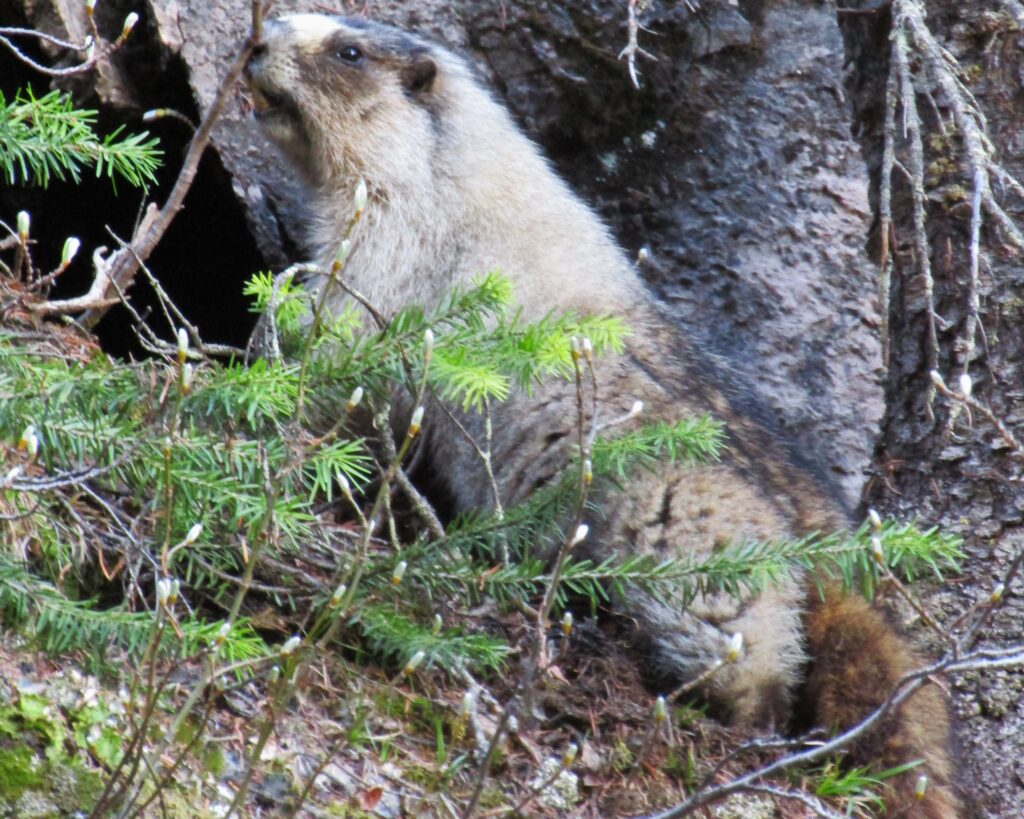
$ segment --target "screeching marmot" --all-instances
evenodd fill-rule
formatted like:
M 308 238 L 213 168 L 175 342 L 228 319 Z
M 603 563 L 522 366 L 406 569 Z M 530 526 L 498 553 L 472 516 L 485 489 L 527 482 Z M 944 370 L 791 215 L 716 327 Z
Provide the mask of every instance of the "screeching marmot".
M 722 462 L 699 467 L 663 467 L 607 494 L 589 535 L 599 553 L 707 554 L 726 543 L 784 537 L 843 527 L 846 518 L 809 476 L 795 466 L 771 435 L 738 410 L 724 379 L 660 313 L 635 272 L 598 218 L 564 184 L 462 61 L 447 50 L 393 28 L 358 19 L 299 14 L 269 22 L 247 70 L 260 122 L 296 164 L 314 193 L 316 218 L 311 231 L 319 262 L 328 270 L 351 212 L 355 186 L 365 179 L 372 200 L 353 239 L 343 276 L 384 315 L 413 303 L 433 304 L 453 286 L 495 269 L 510 277 L 525 318 L 539 318 L 553 309 L 624 316 L 631 332 L 625 353 L 599 360 L 601 411 L 614 418 L 642 399 L 646 420 L 669 420 L 710 411 L 727 425 L 728 454 Z M 744 636 L 743 656 L 711 676 L 704 693 L 729 722 L 754 729 L 785 728 L 798 690 L 824 728 L 848 727 L 880 703 L 896 681 L 921 662 L 875 611 L 860 598 L 834 596 L 822 602 L 795 569 L 791 578 L 742 601 L 717 593 L 673 606 L 635 590 L 619 602 L 660 676 L 674 683 L 694 678 L 723 655 L 734 632 Z M 552 381 L 531 398 L 519 394 L 494 410 L 493 464 L 503 501 L 511 504 L 560 473 L 571 456 L 576 415 L 575 387 Z M 930 685 L 916 694 L 857 750 L 890 766 L 923 757 L 932 784 L 907 816 L 952 819 L 958 812 L 950 784 L 948 721 L 939 691 Z M 440 418 L 427 427 L 425 442 L 436 478 L 444 482 L 458 512 L 493 504 L 478 455 Z M 904 796 L 921 771 L 905 775 Z M 341 291 L 327 295 L 329 305 L 345 301 Z

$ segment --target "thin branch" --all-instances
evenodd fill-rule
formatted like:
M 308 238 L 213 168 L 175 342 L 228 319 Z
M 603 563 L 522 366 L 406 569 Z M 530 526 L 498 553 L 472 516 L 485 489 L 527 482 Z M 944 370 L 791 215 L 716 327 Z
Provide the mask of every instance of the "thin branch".
M 656 57 L 639 46 L 638 41 L 638 32 L 642 27 L 639 22 L 639 17 L 647 8 L 650 0 L 628 0 L 627 35 L 627 43 L 618 56 L 619 61 L 625 57 L 627 62 L 628 72 L 632 83 L 635 89 L 639 90 L 640 86 L 636 64 L 637 55 L 652 61 L 657 61 Z

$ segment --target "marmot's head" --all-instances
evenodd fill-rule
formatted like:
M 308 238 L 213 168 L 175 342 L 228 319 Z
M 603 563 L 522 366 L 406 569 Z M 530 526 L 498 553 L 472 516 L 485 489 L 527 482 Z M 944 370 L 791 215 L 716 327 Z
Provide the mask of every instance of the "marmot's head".
M 388 162 L 396 165 L 391 170 L 402 173 L 402 165 L 413 161 L 412 154 L 420 154 L 419 163 L 425 159 L 421 140 L 430 139 L 440 102 L 437 92 L 440 65 L 454 60 L 446 52 L 399 30 L 360 19 L 301 13 L 266 22 L 264 41 L 257 46 L 246 68 L 258 120 L 313 182 L 330 182 L 333 177 L 357 175 L 380 176 Z M 457 63 L 446 67 L 458 72 Z

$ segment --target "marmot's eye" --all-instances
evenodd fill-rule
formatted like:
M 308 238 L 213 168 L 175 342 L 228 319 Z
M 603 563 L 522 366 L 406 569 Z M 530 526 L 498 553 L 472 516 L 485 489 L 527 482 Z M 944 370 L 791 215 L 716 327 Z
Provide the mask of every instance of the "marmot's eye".
M 338 59 L 346 63 L 353 64 L 359 63 L 364 57 L 362 50 L 355 46 L 350 45 L 341 48 L 334 52 L 334 56 Z

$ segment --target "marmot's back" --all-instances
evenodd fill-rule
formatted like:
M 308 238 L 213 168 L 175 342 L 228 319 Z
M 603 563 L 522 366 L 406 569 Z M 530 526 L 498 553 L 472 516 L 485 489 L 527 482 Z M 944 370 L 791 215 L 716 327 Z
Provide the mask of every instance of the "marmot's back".
M 267 23 L 267 37 L 248 69 L 259 116 L 317 192 L 319 217 L 310 230 L 322 264 L 329 265 L 350 213 L 353 189 L 365 179 L 372 197 L 346 263 L 345 278 L 385 315 L 412 303 L 433 304 L 453 286 L 494 268 L 508 275 L 527 317 L 567 309 L 623 315 L 633 331 L 625 354 L 600 360 L 600 411 L 612 418 L 642 399 L 647 420 L 672 420 L 708 410 L 727 425 L 729 456 L 718 465 L 663 468 L 601 498 L 605 518 L 587 539 L 601 556 L 616 551 L 677 555 L 710 553 L 727 542 L 793 536 L 842 525 L 844 517 L 811 476 L 796 467 L 771 434 L 737 409 L 735 394 L 705 356 L 663 320 L 639 279 L 594 213 L 572 193 L 456 55 L 390 27 L 345 18 L 302 14 Z M 696 677 L 724 654 L 734 632 L 744 633 L 744 652 L 740 660 L 712 676 L 706 692 L 734 724 L 784 728 L 809 647 L 817 654 L 811 682 L 826 728 L 849 725 L 881 702 L 916 657 L 864 602 L 837 598 L 811 605 L 804 626 L 804 579 L 795 573 L 761 595 L 739 599 L 709 594 L 689 603 L 657 601 L 635 588 L 616 604 L 636 623 L 637 641 L 647 649 L 653 669 L 673 684 Z M 561 472 L 571 454 L 576 412 L 574 387 L 549 382 L 531 398 L 519 394 L 494 411 L 493 459 L 496 480 L 505 502 L 517 501 Z M 947 719 L 940 699 L 931 690 L 912 697 L 892 723 L 894 733 L 877 746 L 886 765 L 925 757 L 933 785 L 913 816 L 955 818 L 955 802 L 948 788 Z M 459 510 L 486 507 L 492 502 L 480 457 L 459 433 L 435 421 L 426 441 L 436 475 L 446 482 Z M 466 414 L 459 419 L 470 432 L 480 432 L 480 419 Z

